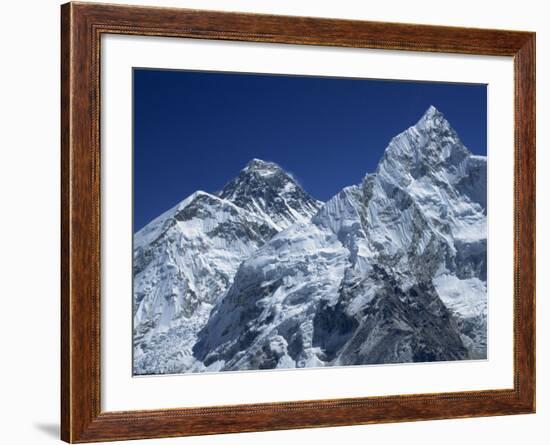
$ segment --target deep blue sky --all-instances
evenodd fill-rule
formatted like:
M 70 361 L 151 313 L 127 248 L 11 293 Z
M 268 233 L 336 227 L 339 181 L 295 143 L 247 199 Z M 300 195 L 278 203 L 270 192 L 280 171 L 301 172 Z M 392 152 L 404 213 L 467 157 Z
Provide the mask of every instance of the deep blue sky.
M 469 149 L 476 154 L 486 154 L 486 85 L 334 78 L 139 69 L 134 69 L 134 230 L 138 230 L 151 220 L 197 190 L 216 192 L 240 171 L 251 158 L 258 158 L 276 162 L 292 174 L 311 195 L 320 200 L 327 200 L 345 186 L 359 183 L 365 174 L 374 171 L 390 139 L 415 123 L 432 103 L 444 114 Z

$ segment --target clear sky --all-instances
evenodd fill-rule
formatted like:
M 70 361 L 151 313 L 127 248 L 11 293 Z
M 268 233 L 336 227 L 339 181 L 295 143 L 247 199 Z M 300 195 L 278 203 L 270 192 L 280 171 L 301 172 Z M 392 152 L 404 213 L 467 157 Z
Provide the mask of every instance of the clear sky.
M 485 155 L 487 142 L 487 106 L 485 85 L 292 76 L 139 69 L 134 70 L 134 230 L 138 230 L 154 218 L 198 190 L 217 192 L 253 158 L 273 161 L 292 174 L 314 198 L 326 201 L 345 186 L 359 183 L 367 172 L 374 171 L 391 138 L 417 122 L 431 104 L 445 115 L 464 143 L 473 153 Z

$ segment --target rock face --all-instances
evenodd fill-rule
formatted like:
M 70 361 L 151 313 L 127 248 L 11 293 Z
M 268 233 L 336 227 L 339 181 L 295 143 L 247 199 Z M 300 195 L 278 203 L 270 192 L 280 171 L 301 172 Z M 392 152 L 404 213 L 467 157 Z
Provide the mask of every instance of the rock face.
M 175 371 L 167 366 L 165 349 L 180 357 L 182 349 L 165 332 L 162 348 L 138 331 L 134 332 L 144 357 L 156 357 L 143 373 L 286 368 L 475 359 L 486 358 L 486 238 L 486 158 L 470 154 L 441 113 L 431 106 L 417 124 L 392 139 L 374 173 L 366 175 L 361 184 L 347 187 L 321 206 L 275 165 L 254 159 L 221 193 L 215 202 L 238 211 L 235 221 L 247 221 L 248 232 L 233 229 L 223 237 L 230 237 L 237 253 L 234 262 L 228 261 L 225 248 L 212 248 L 200 260 L 223 273 L 193 273 L 192 277 L 202 277 L 197 306 L 184 290 L 178 307 L 194 306 L 207 309 L 185 350 L 185 359 L 176 357 L 171 363 L 186 363 Z M 163 247 L 151 254 L 139 253 L 145 259 L 135 262 L 136 271 L 147 259 L 154 261 L 153 274 L 165 273 L 158 283 L 175 282 L 165 269 L 170 262 L 160 257 L 173 248 L 174 242 L 168 235 Z M 139 315 L 144 297 L 135 292 L 139 319 L 149 333 L 150 319 L 166 320 L 164 308 L 155 310 L 156 317 Z M 187 270 L 189 263 L 179 252 L 178 270 Z M 150 284 L 149 295 L 160 289 L 159 284 Z M 219 208 L 211 208 L 210 218 L 220 214 Z M 187 225 L 178 237 L 190 236 Z M 212 242 L 206 233 L 202 242 Z M 190 246 L 180 241 L 182 251 Z M 194 221 L 205 222 L 201 214 Z M 191 338 L 182 331 L 180 338 Z
M 219 196 L 252 213 L 265 219 L 279 230 L 283 229 L 296 222 L 307 221 L 318 210 L 322 203 L 315 200 L 300 187 L 290 175 L 282 170 L 277 164 L 256 159 L 252 159 L 238 176 L 227 184 L 220 192 Z

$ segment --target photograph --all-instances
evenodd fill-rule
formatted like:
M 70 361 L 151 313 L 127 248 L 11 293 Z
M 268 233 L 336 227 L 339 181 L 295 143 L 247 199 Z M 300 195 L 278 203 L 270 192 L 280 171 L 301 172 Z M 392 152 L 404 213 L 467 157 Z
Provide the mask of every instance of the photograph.
M 133 299 L 133 376 L 463 361 L 487 360 L 487 84 L 158 69 L 135 66 L 132 71 L 133 105 L 133 295 L 119 297 Z
M 460 2 L 389 0 L 384 2 L 280 0 L 33 0 L 3 3 L 1 93 L 2 268 L 2 443 L 9 445 L 144 443 L 148 445 L 476 445 L 485 441 L 501 445 L 545 445 L 550 425 L 550 324 L 544 321 L 550 310 L 550 233 L 543 226 L 550 217 L 550 179 L 543 167 L 550 164 L 550 133 L 543 128 L 550 119 L 550 28 L 546 2 Z

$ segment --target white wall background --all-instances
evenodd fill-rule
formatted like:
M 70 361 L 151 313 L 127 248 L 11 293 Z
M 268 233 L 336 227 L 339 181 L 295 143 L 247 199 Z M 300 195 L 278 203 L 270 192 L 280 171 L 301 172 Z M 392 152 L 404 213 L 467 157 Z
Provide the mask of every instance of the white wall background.
M 28 0 L 24 2 L 5 2 L 2 6 L 0 88 L 0 265 L 0 361 L 0 409 L 1 415 L 0 442 L 9 444 L 30 443 L 37 445 L 58 440 L 59 387 L 59 6 L 59 0 Z M 545 298 L 550 293 L 550 277 L 545 272 L 550 264 L 550 237 L 543 223 L 550 218 L 550 207 L 545 192 L 550 190 L 550 175 L 545 174 L 545 166 L 550 164 L 550 138 L 543 125 L 550 120 L 550 44 L 549 14 L 544 1 L 518 0 L 444 2 L 440 0 L 389 0 L 382 2 L 362 2 L 350 0 L 201 0 L 117 0 L 122 3 L 359 19 L 433 24 L 532 30 L 537 32 L 538 200 L 538 309 L 537 348 L 538 400 L 537 415 L 424 422 L 174 439 L 152 440 L 147 443 L 197 444 L 201 445 L 307 443 L 392 443 L 450 444 L 479 443 L 483 440 L 502 445 L 523 442 L 534 444 L 547 443 L 546 431 L 550 422 L 550 356 L 548 342 L 550 335 L 550 305 Z

